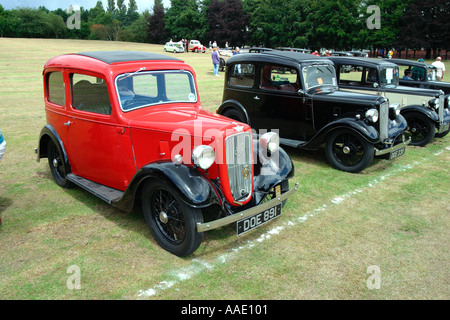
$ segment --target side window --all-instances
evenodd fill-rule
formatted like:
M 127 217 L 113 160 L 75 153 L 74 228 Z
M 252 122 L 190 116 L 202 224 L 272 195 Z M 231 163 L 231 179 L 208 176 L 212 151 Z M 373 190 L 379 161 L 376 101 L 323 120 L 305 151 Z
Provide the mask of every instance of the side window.
M 64 87 L 63 74 L 60 72 L 53 72 L 48 75 L 47 82 L 48 93 L 48 97 L 47 97 L 50 102 L 63 106 L 65 106 L 65 94 Z
M 362 84 L 363 74 L 363 68 L 361 67 L 356 66 L 352 65 L 340 65 L 339 70 L 340 77 L 339 78 L 339 84 L 354 85 L 360 86 Z
M 239 86 L 249 88 L 253 87 L 255 79 L 255 66 L 252 64 L 235 64 L 230 67 L 231 69 L 229 72 L 229 84 L 235 86 Z
M 378 78 L 377 74 L 377 70 L 374 68 L 367 68 L 366 83 L 368 85 L 372 85 L 375 83 L 376 83 L 380 84 Z M 391 78 L 392 80 L 392 77 Z
M 103 79 L 92 76 L 74 73 L 71 76 L 72 105 L 74 109 L 90 112 L 107 115 L 111 114 L 111 106 L 106 83 Z
M 297 70 L 287 67 L 272 65 L 266 65 L 262 67 L 261 78 L 261 88 L 271 90 L 277 90 L 291 92 L 297 92 L 300 88 L 298 74 Z

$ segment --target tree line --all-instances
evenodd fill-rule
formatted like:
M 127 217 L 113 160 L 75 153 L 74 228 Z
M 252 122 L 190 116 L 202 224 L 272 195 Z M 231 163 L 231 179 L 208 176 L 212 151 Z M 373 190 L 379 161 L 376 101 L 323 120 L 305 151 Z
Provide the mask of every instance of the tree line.
M 44 7 L 6 10 L 0 5 L 0 36 L 8 37 L 59 38 L 89 39 L 142 42 L 163 44 L 170 39 L 177 41 L 181 39 L 196 39 L 205 44 L 215 40 L 221 48 L 227 42 L 232 46 L 294 47 L 316 49 L 324 48 L 337 50 L 372 49 L 420 50 L 424 47 L 431 56 L 450 49 L 450 1 L 442 0 L 252 0 L 171 0 L 170 7 L 165 8 L 161 0 L 155 0 L 152 10 L 139 11 L 135 0 L 108 0 L 106 9 L 99 0 L 94 7 L 89 9 L 82 8 L 77 12 L 63 8 L 51 11 Z M 69 25 L 78 18 L 76 27 Z M 378 21 L 378 27 L 373 27 L 372 21 Z

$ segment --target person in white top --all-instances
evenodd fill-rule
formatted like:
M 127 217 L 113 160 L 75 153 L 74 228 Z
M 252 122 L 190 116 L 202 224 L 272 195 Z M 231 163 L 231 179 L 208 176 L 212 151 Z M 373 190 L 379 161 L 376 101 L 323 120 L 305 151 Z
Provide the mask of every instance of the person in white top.
M 444 77 L 445 70 L 445 66 L 443 62 L 440 60 L 442 60 L 441 57 L 437 57 L 435 62 L 434 62 L 431 64 L 437 68 L 437 73 L 436 77 L 438 81 L 442 81 Z

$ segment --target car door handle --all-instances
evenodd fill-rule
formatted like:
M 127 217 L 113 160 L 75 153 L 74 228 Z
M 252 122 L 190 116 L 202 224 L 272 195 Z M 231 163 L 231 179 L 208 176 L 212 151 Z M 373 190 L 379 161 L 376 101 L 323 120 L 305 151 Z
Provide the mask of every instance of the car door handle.
M 256 97 L 255 95 L 254 100 L 260 100 L 260 99 L 257 95 Z
M 67 122 L 63 124 L 66 126 L 69 126 L 74 123 L 70 121 Z

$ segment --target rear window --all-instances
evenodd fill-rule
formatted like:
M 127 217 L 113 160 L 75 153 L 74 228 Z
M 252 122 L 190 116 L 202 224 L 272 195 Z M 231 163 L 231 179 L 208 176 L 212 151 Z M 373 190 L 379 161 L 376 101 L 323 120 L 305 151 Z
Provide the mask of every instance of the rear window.
M 249 88 L 253 87 L 255 80 L 255 66 L 252 64 L 236 64 L 231 66 L 231 70 L 229 72 L 229 84 L 235 86 L 245 87 Z
M 63 76 L 61 72 L 53 72 L 48 75 L 47 81 L 48 89 L 48 97 L 47 97 L 50 102 L 63 106 L 65 105 L 65 98 L 64 85 Z

